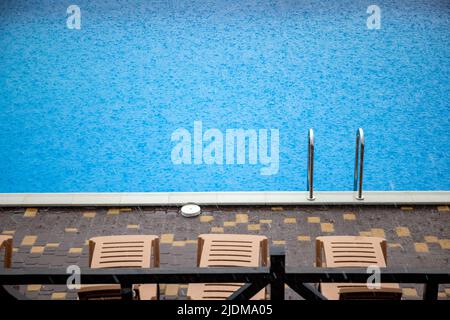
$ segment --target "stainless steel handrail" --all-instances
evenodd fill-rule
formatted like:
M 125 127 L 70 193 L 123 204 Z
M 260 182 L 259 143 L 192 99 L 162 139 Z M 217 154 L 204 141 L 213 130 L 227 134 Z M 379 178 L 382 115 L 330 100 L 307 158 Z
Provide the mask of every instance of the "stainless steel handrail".
M 310 130 L 309 128 L 308 139 L 308 163 L 307 182 L 308 200 L 312 201 L 315 200 L 314 193 L 314 186 L 313 182 L 314 178 L 314 133 L 312 127 Z
M 357 129 L 356 140 L 355 162 L 354 173 L 354 191 L 357 191 L 356 200 L 362 200 L 364 199 L 362 194 L 363 176 L 364 149 L 365 145 L 364 132 L 362 128 Z

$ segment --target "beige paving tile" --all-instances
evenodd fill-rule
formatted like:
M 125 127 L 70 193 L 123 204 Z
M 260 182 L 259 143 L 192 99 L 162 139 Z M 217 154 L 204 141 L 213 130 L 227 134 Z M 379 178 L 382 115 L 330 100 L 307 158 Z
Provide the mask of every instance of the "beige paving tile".
M 28 235 L 24 237 L 22 241 L 21 246 L 33 246 L 35 243 L 37 239 L 37 236 L 33 235 Z

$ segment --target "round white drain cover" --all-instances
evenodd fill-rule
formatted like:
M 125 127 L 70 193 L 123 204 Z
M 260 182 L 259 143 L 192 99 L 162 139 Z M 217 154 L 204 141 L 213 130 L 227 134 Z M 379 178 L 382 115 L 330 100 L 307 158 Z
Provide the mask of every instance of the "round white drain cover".
M 201 207 L 195 204 L 187 204 L 183 206 L 182 205 L 181 212 L 180 210 L 182 216 L 187 217 L 193 217 L 197 216 L 201 214 Z

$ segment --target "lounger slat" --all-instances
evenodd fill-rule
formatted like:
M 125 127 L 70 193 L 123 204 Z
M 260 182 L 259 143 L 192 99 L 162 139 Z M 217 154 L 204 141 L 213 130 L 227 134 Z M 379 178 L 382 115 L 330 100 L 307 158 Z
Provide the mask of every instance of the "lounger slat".
M 90 268 L 152 268 L 152 256 L 154 261 L 154 266 L 159 266 L 159 239 L 157 236 L 145 235 L 131 235 L 127 236 L 117 236 L 97 237 L 90 239 Z M 89 285 L 84 287 L 79 293 L 79 298 L 94 299 L 103 299 L 102 296 L 111 299 L 120 298 L 120 291 L 116 285 Z M 146 284 L 144 285 L 134 285 L 135 290 L 138 294 L 141 300 L 149 300 L 157 298 L 157 284 Z
M 375 265 L 382 268 L 387 266 L 386 259 L 386 239 L 375 237 L 343 236 L 329 236 L 325 237 L 318 237 L 316 240 L 316 265 L 319 267 L 323 266 L 330 267 L 367 267 Z M 398 284 L 381 284 L 381 289 L 369 291 L 366 283 L 321 283 L 320 287 L 322 294 L 331 300 L 337 300 L 342 298 L 357 299 L 355 298 L 368 299 L 375 299 L 396 298 L 401 297 L 401 290 Z M 324 260 L 322 260 L 322 251 L 324 254 Z
M 227 234 L 209 234 L 199 236 L 199 256 L 198 267 L 256 267 L 267 263 L 267 257 L 262 257 L 267 254 L 267 238 L 262 236 Z M 189 284 L 187 294 L 190 299 L 197 300 L 222 300 L 228 297 L 242 286 L 242 283 L 222 284 L 212 283 L 206 284 Z M 265 288 L 253 297 L 253 299 L 265 299 Z

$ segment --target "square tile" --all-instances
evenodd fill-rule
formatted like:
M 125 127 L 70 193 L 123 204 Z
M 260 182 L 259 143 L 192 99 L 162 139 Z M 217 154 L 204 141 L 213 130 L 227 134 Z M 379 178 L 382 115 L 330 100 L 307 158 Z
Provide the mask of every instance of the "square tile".
M 425 243 L 414 243 L 414 247 L 416 252 L 421 253 L 427 253 L 429 252 L 428 245 Z
M 330 233 L 334 232 L 334 225 L 331 223 L 321 223 L 321 231 L 323 232 Z
M 402 292 L 404 296 L 409 297 L 418 297 L 418 294 L 416 289 L 414 288 L 402 288 Z
M 236 220 L 235 218 L 236 223 L 248 223 L 248 214 L 236 214 Z
M 28 235 L 24 237 L 22 241 L 21 246 L 33 246 L 37 239 L 37 236 L 32 235 Z
M 377 237 L 386 238 L 384 229 L 378 228 L 372 228 L 371 231 L 372 236 L 375 237 Z
M 214 220 L 214 217 L 210 215 L 204 215 L 200 216 L 200 222 L 206 223 L 210 222 Z
M 84 212 L 83 215 L 84 218 L 94 218 L 96 216 L 96 212 L 94 211 L 90 211 L 88 212 Z
M 24 217 L 35 217 L 38 211 L 38 209 L 36 208 L 27 208 L 24 213 Z
M 356 219 L 356 215 L 353 213 L 344 213 L 343 215 L 343 219 L 349 221 L 357 220 Z
M 396 230 L 397 236 L 402 237 L 408 237 L 410 236 L 410 232 L 408 228 L 406 227 L 398 227 L 394 230 Z
M 42 254 L 44 252 L 45 248 L 44 246 L 32 246 L 30 250 L 30 253 L 35 254 Z
M 162 234 L 160 239 L 160 243 L 164 244 L 165 243 L 172 243 L 174 239 L 174 234 Z
M 308 217 L 307 219 L 308 223 L 320 223 L 320 217 Z
M 292 218 L 292 217 L 290 218 L 285 218 L 284 220 L 284 224 L 296 224 L 297 220 L 296 222 L 296 218 Z
M 251 231 L 259 231 L 260 229 L 260 224 L 249 224 L 247 227 L 248 230 Z
M 225 221 L 224 223 L 224 227 L 234 227 L 236 226 L 236 222 L 234 221 Z

